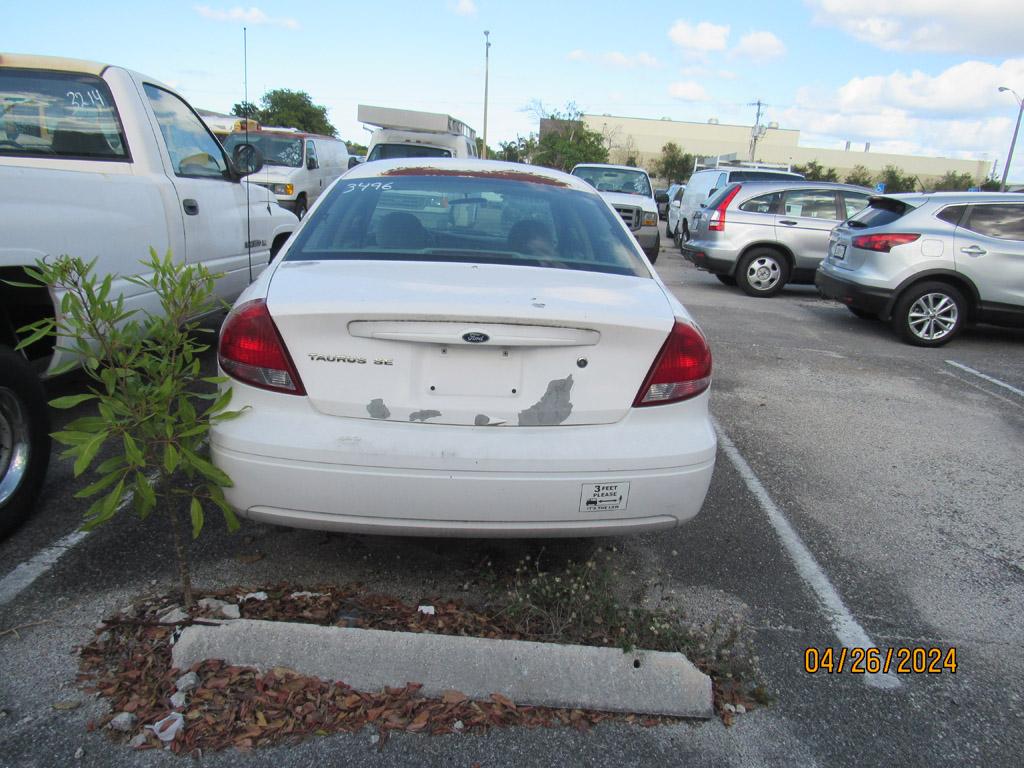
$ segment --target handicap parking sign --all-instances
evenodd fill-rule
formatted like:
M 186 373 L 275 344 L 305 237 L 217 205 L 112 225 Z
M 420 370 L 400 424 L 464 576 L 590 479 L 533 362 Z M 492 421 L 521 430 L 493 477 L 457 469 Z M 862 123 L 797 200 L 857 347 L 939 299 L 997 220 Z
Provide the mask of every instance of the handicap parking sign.
M 885 193 L 886 185 L 884 182 L 880 182 L 875 185 L 875 192 L 881 194 Z

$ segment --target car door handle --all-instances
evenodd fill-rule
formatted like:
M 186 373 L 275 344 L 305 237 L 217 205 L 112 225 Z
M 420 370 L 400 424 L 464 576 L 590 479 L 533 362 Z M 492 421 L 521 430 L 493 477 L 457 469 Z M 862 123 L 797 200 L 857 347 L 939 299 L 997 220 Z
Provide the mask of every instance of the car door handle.
M 980 256 L 986 254 L 988 251 L 976 245 L 973 245 L 969 247 L 961 248 L 961 252 L 968 255 L 973 256 Z
M 799 223 L 797 221 L 789 220 L 781 220 L 777 223 L 788 226 L 795 226 Z
M 185 199 L 182 201 L 183 209 L 187 215 L 198 215 L 199 211 L 199 203 L 194 199 Z

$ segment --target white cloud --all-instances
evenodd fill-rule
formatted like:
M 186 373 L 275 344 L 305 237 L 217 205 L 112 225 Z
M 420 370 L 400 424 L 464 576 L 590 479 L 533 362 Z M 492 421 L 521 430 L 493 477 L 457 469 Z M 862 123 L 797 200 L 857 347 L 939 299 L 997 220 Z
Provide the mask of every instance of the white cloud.
M 193 8 L 202 17 L 214 20 L 238 22 L 255 25 L 267 25 L 280 26 L 290 29 L 297 29 L 301 26 L 297 20 L 290 18 L 276 18 L 268 16 L 265 12 L 256 7 L 245 8 L 237 6 L 227 10 L 214 9 L 203 5 L 198 5 Z
M 584 62 L 599 61 L 608 65 L 623 68 L 657 68 L 661 66 L 660 62 L 653 56 L 645 52 L 640 52 L 633 55 L 628 55 L 618 51 L 605 52 L 599 55 L 590 53 L 581 49 L 574 49 L 566 55 L 567 60 Z
M 1019 53 L 1024 35 L 1024 19 L 1019 0 L 902 0 L 898 3 L 887 0 L 805 0 L 815 12 L 814 20 L 819 23 L 840 28 L 854 38 L 886 50 L 907 51 L 962 52 L 984 55 Z
M 687 101 L 708 101 L 709 97 L 702 85 L 698 83 L 690 81 L 673 82 L 669 87 L 668 91 L 670 96 L 676 99 Z
M 670 29 L 669 37 L 673 43 L 685 52 L 693 54 L 704 54 L 714 51 L 720 51 L 726 49 L 730 28 L 726 25 L 722 26 L 707 22 L 700 22 L 695 25 L 682 20 L 677 20 Z
M 474 0 L 458 0 L 454 3 L 449 3 L 450 9 L 456 14 L 464 16 L 472 16 L 477 14 L 477 8 Z
M 1015 58 L 995 64 L 979 61 L 965 61 L 931 76 L 916 69 L 908 74 L 898 70 L 889 74 L 851 79 L 839 88 L 834 99 L 834 106 L 842 113 L 876 112 L 882 109 L 892 108 L 915 114 L 953 117 L 1004 114 L 1012 108 L 1012 98 L 998 92 L 998 87 L 1024 84 L 1024 58 Z M 797 96 L 803 98 L 806 105 L 808 96 Z
M 784 56 L 787 50 L 785 44 L 771 32 L 765 31 L 755 31 L 742 37 L 739 42 L 732 50 L 730 55 L 735 58 L 742 58 L 757 63 L 763 63 Z

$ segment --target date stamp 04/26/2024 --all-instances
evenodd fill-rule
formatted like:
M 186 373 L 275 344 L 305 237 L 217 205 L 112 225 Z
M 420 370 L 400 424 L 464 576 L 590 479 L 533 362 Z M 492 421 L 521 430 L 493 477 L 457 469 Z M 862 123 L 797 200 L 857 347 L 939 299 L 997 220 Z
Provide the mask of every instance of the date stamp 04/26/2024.
M 909 646 L 882 648 L 870 647 L 811 647 L 804 649 L 804 671 L 809 674 L 823 673 L 828 674 L 888 674 L 892 672 L 899 674 L 955 674 L 957 670 L 957 647 L 913 647 Z

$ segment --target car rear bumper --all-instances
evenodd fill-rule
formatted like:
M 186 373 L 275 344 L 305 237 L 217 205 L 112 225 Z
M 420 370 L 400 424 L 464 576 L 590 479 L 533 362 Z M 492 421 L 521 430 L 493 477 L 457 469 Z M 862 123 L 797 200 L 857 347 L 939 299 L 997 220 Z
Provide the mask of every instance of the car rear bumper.
M 707 393 L 685 403 L 631 410 L 620 422 L 604 425 L 557 427 L 470 427 L 330 417 L 316 412 L 304 398 L 260 392 L 250 399 L 251 410 L 238 418 L 215 425 L 210 437 L 213 462 L 231 477 L 235 486 L 224 490 L 229 503 L 245 517 L 288 526 L 325 530 L 424 536 L 591 536 L 632 533 L 673 527 L 697 515 L 703 503 L 713 473 L 716 439 L 707 414 Z M 587 485 L 629 483 L 623 508 L 597 511 L 586 507 Z M 260 405 L 274 398 L 287 398 L 286 408 L 276 411 Z M 235 406 L 253 389 L 235 382 Z
M 864 285 L 841 279 L 827 272 L 824 261 L 814 275 L 814 283 L 820 293 L 824 296 L 861 310 L 883 316 L 888 313 L 893 294 L 893 290 Z
M 683 257 L 699 268 L 716 274 L 731 275 L 735 270 L 736 263 L 735 254 L 731 252 L 721 253 L 700 243 L 684 243 L 681 249 Z

